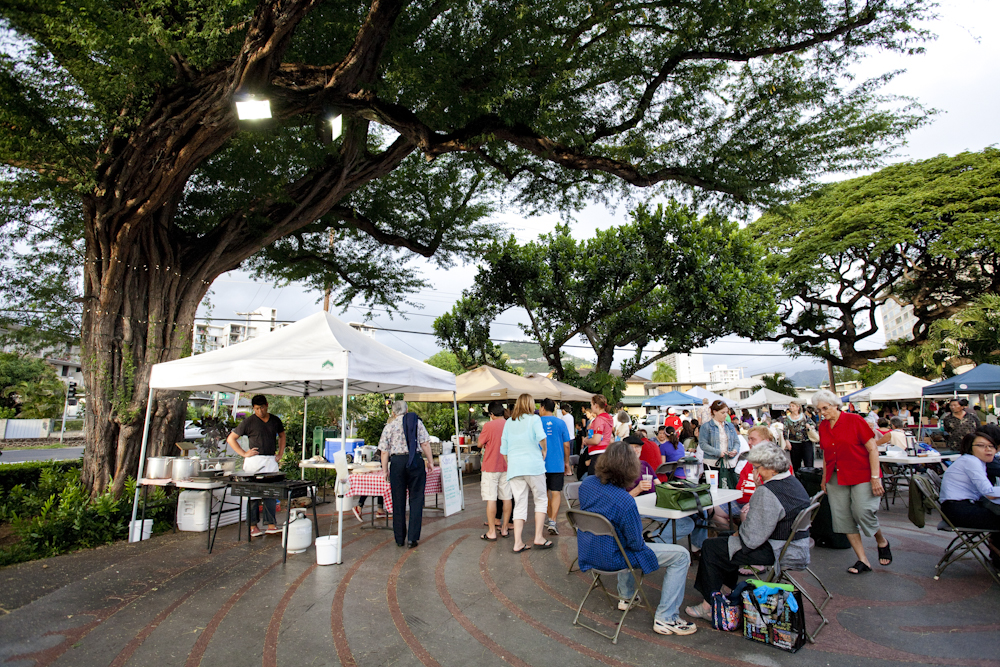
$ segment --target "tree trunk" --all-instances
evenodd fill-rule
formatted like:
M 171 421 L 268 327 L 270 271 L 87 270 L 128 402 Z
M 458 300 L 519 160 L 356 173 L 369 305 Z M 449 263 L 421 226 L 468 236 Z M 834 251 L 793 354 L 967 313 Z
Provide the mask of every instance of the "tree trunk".
M 177 252 L 149 224 L 136 242 L 121 246 L 95 235 L 109 226 L 96 219 L 87 226 L 96 238 L 88 238 L 84 275 L 84 301 L 82 351 L 84 376 L 87 388 L 85 427 L 86 446 L 81 479 L 95 496 L 111 485 L 116 494 L 120 494 L 128 477 L 137 475 L 151 368 L 153 364 L 191 355 L 193 325 L 197 307 L 210 285 L 210 278 L 186 273 Z M 176 455 L 174 445 L 187 409 L 179 392 L 154 392 L 147 455 Z

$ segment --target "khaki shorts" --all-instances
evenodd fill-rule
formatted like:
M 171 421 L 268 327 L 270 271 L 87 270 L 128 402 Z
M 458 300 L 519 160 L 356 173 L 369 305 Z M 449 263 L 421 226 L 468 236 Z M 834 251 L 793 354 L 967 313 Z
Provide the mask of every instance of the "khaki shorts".
M 481 472 L 481 496 L 484 501 L 509 500 L 512 498 L 510 487 L 506 477 L 506 472 Z
M 529 490 L 534 499 L 534 505 L 535 513 L 547 513 L 547 496 L 545 474 L 527 475 L 514 477 L 509 482 L 511 492 L 515 500 L 512 519 L 526 520 L 528 512 L 528 500 Z
M 848 534 L 861 534 L 872 537 L 880 528 L 876 514 L 881 498 L 872 494 L 870 481 L 848 486 L 841 486 L 836 482 L 837 475 L 835 471 L 826 486 L 832 517 L 832 528 L 834 532 Z

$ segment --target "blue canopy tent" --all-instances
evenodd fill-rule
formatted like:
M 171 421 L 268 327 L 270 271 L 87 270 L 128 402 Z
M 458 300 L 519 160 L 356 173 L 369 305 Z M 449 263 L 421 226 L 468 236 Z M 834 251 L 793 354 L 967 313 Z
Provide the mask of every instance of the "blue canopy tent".
M 962 394 L 982 394 L 1000 392 L 1000 366 L 991 364 L 982 364 L 964 373 L 923 388 L 922 396 L 942 396 Z
M 923 414 L 923 398 L 930 397 L 939 397 L 978 394 L 983 395 L 990 393 L 1000 392 L 1000 366 L 991 364 L 981 364 L 964 373 L 923 388 L 920 410 L 920 414 Z M 922 435 L 922 426 L 918 434 L 919 439 Z
M 702 399 L 674 390 L 669 392 L 648 398 L 641 403 L 641 407 L 681 406 L 684 405 L 702 405 Z

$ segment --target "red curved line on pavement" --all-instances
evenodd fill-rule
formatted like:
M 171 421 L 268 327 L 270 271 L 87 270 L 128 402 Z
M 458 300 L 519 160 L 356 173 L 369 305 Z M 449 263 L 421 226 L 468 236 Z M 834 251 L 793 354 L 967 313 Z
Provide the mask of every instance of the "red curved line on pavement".
M 461 611 L 448 591 L 444 575 L 444 567 L 451 554 L 460 542 L 461 542 L 470 536 L 464 535 L 451 544 L 444 552 L 439 560 L 435 570 L 435 583 L 439 596 L 447 609 L 465 630 L 485 647 L 515 667 L 530 667 L 527 663 L 494 641 L 482 631 Z
M 343 624 L 343 607 L 347 587 L 354 575 L 365 561 L 394 538 L 387 538 L 368 551 L 352 565 L 338 585 L 331 608 L 331 623 L 332 637 L 341 667 L 358 667 L 349 646 Z
M 501 591 L 492 578 L 489 573 L 487 565 L 488 558 L 494 546 L 492 542 L 484 548 L 479 562 L 481 574 L 488 588 L 498 601 L 516 616 L 529 625 L 548 637 L 557 641 L 581 654 L 599 661 L 605 664 L 617 667 L 629 667 L 629 664 L 609 657 L 574 641 L 546 626 L 530 616 L 514 603 Z M 522 563 L 527 560 L 527 553 L 523 553 Z
M 199 667 L 205 652 L 215 632 L 227 614 L 241 597 L 261 579 L 281 562 L 280 557 L 270 565 L 257 573 L 232 595 L 216 613 L 196 641 L 185 663 L 185 667 Z
M 392 619 L 404 641 L 419 660 L 427 667 L 442 667 L 423 646 L 409 627 L 401 611 L 396 593 L 396 587 L 399 574 L 405 562 L 413 552 L 410 548 L 400 557 L 390 573 L 387 584 L 387 602 Z M 473 527 L 478 521 L 472 518 L 441 529 L 421 539 L 421 543 L 425 542 L 446 531 Z
M 34 659 L 36 667 L 46 667 L 54 662 L 64 654 L 74 645 L 83 639 L 95 628 L 138 599 L 149 593 L 152 589 L 165 583 L 196 567 L 208 559 L 208 553 L 187 567 L 179 570 L 165 579 L 150 585 L 142 592 L 123 598 L 118 604 L 101 609 L 91 610 L 82 614 L 96 617 L 96 620 L 66 631 L 52 631 L 44 633 L 45 636 L 60 635 L 66 638 L 57 645 L 33 653 L 21 654 L 7 658 L 8 662 L 20 659 Z M 141 556 L 147 556 L 149 552 L 154 552 L 167 547 L 168 543 L 135 555 L 114 566 L 119 567 Z
M 277 667 L 277 651 L 278 637 L 282 618 L 291 599 L 303 581 L 319 566 L 314 562 L 289 586 L 275 608 L 265 634 L 262 663 L 263 667 Z

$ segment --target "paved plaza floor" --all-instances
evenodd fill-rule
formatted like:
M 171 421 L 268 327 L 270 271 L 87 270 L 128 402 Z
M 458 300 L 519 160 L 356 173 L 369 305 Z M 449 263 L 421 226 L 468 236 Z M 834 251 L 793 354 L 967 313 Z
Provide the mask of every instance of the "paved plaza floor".
M 1000 667 L 1000 588 L 971 560 L 953 565 L 938 582 L 933 580 L 933 567 L 948 539 L 931 525 L 920 531 L 908 522 L 901 504 L 880 516 L 896 557 L 892 565 L 859 577 L 844 572 L 854 560 L 851 552 L 813 549 L 813 566 L 836 596 L 826 609 L 831 621 L 817 640 L 793 655 L 712 629 L 700 620 L 697 634 L 685 637 L 655 635 L 648 611 L 631 611 L 617 645 L 572 623 L 575 608 L 590 582 L 581 573 L 566 574 L 577 545 L 563 521 L 555 550 L 512 553 L 512 540 L 482 541 L 484 506 L 478 495 L 478 478 L 466 479 L 466 510 L 447 518 L 429 512 L 417 549 L 397 548 L 390 530 L 363 529 L 347 514 L 343 565 L 317 566 L 313 548 L 282 563 L 279 536 L 238 543 L 234 526 L 221 529 L 214 553 L 207 554 L 203 533 L 166 534 L 140 544 L 124 543 L 0 570 L 0 666 L 46 665 L 167 667 L 305 665 L 451 667 L 653 665 L 803 666 L 852 665 L 874 667 L 898 663 Z M 604 599 L 592 595 L 590 620 L 612 627 L 616 612 Z M 330 533 L 332 505 L 323 505 L 320 532 Z M 690 568 L 686 604 L 698 602 L 692 585 L 697 565 Z M 657 601 L 660 576 L 653 576 L 646 590 Z

